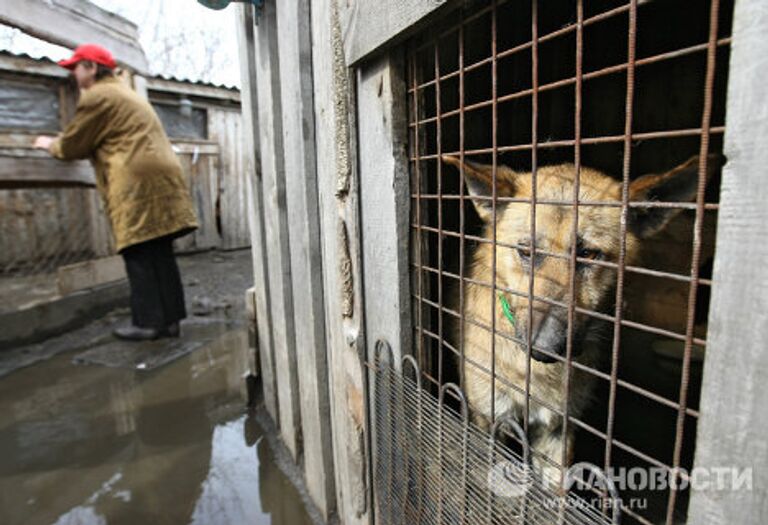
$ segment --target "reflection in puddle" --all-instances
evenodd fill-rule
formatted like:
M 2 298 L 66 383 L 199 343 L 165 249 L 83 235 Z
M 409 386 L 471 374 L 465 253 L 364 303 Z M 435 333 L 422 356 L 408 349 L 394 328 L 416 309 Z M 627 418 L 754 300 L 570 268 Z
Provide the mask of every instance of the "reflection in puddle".
M 276 466 L 258 425 L 244 413 L 241 391 L 245 361 L 246 332 L 240 330 L 223 332 L 214 342 L 155 370 L 147 371 L 71 364 L 72 355 L 61 355 L 0 379 L 0 521 L 6 525 L 180 523 L 211 524 L 223 523 L 298 524 L 310 523 L 297 492 Z

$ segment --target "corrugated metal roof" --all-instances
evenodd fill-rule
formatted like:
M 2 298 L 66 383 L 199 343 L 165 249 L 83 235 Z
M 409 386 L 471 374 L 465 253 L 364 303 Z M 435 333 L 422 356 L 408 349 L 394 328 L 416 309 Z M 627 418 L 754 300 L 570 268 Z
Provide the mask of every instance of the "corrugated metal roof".
M 50 57 L 41 55 L 40 57 L 36 57 L 31 55 L 27 53 L 23 53 L 13 52 L 9 50 L 2 49 L 0 51 L 0 55 L 10 56 L 16 58 L 21 58 L 31 60 L 42 63 L 56 64 L 56 61 Z
M 185 78 L 181 78 L 170 75 L 156 74 L 152 77 L 159 79 L 176 82 L 210 87 L 235 91 L 240 91 L 236 86 L 223 84 L 219 84 L 197 80 L 192 80 Z
M 235 86 L 215 83 L 198 80 L 194 80 L 176 77 L 172 75 L 156 74 L 151 77 L 158 79 L 186 84 L 202 86 L 239 92 L 239 88 Z M 49 57 L 45 56 L 36 57 L 26 53 L 19 53 L 6 50 L 0 50 L 0 55 L 29 60 L 44 64 L 57 65 L 57 61 Z

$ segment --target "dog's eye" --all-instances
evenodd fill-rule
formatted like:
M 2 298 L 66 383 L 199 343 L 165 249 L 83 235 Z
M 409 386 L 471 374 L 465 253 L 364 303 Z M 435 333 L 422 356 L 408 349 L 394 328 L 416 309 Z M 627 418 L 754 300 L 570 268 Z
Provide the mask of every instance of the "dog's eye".
M 578 249 L 577 255 L 579 258 L 586 259 L 594 260 L 601 259 L 603 255 L 601 251 L 593 249 L 582 247 Z

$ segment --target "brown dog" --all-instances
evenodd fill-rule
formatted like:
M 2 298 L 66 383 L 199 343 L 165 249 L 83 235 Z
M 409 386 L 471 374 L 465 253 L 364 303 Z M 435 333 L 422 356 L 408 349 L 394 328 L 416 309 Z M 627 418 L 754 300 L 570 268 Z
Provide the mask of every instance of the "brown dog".
M 579 418 L 592 397 L 595 376 L 572 366 L 569 392 L 565 391 L 564 380 L 570 286 L 569 272 L 574 210 L 572 205 L 545 204 L 540 201 L 572 201 L 576 169 L 571 163 L 538 168 L 536 190 L 535 256 L 531 261 L 531 212 L 529 203 L 497 202 L 495 218 L 496 241 L 516 247 L 496 246 L 496 286 L 514 291 L 503 295 L 510 311 L 505 315 L 502 299 L 491 289 L 494 248 L 491 243 L 480 243 L 473 252 L 467 277 L 474 282 L 488 283 L 484 286 L 467 282 L 464 287 L 463 336 L 465 389 L 477 423 L 487 428 L 491 417 L 491 391 L 495 389 L 494 415 L 510 414 L 522 422 L 525 394 L 529 313 L 528 291 L 531 271 L 534 279 L 534 295 L 553 302 L 533 301 L 531 338 L 529 427 L 535 467 L 543 466 L 541 455 L 560 465 L 565 447 L 566 466 L 572 461 L 573 424 L 568 425 L 567 435 L 563 435 L 562 418 L 545 405 L 562 412 L 568 403 L 569 415 Z M 579 187 L 578 233 L 576 241 L 577 262 L 575 280 L 575 306 L 592 311 L 613 311 L 617 270 L 589 263 L 593 261 L 618 262 L 621 241 L 621 206 L 589 206 L 589 202 L 621 201 L 621 182 L 599 171 L 582 166 Z M 667 173 L 647 175 L 630 182 L 630 201 L 659 201 L 680 202 L 694 200 L 698 183 L 699 157 L 694 157 Z M 664 229 L 680 208 L 629 208 L 626 229 L 626 265 L 638 260 L 644 241 Z M 483 238 L 493 239 L 492 166 L 465 161 L 462 170 L 475 208 L 485 224 Z M 598 366 L 601 344 L 591 316 L 576 312 L 573 319 L 572 360 L 593 368 Z M 497 196 L 532 199 L 532 174 L 497 166 Z M 492 314 L 495 318 L 495 387 L 490 378 L 492 351 L 491 332 Z M 462 169 L 458 157 L 444 155 L 442 161 Z M 720 161 L 713 155 L 708 162 L 710 172 L 719 167 Z

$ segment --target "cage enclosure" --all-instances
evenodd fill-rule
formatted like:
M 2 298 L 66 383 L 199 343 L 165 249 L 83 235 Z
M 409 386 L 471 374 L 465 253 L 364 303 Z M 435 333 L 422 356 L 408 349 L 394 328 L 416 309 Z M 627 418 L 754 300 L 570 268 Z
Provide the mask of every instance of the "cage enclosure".
M 488 431 L 500 416 L 514 417 L 529 437 L 534 466 L 560 481 L 570 465 L 588 461 L 611 473 L 636 467 L 661 469 L 674 482 L 692 466 L 714 249 L 728 66 L 732 4 L 728 2 L 572 2 L 553 5 L 510 1 L 469 5 L 407 44 L 408 121 L 411 182 L 411 247 L 414 347 L 423 387 L 437 397 L 446 383 L 456 383 L 467 395 L 470 419 Z M 627 487 L 621 493 L 625 522 L 672 523 L 686 515 L 687 491 Z

